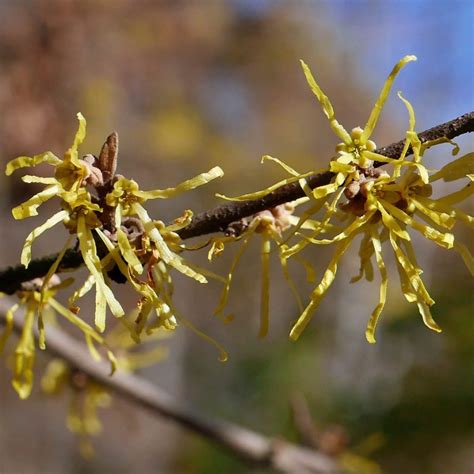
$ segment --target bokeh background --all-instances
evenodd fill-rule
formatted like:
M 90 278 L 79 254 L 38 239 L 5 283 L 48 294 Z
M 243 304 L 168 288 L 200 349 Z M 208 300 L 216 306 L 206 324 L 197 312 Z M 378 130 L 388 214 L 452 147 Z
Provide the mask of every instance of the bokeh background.
M 419 62 L 408 64 L 394 84 L 415 106 L 419 131 L 473 110 L 474 2 L 467 0 L 356 1 L 278 0 L 125 1 L 121 0 L 0 0 L 0 160 L 3 167 L 9 159 L 50 149 L 59 154 L 70 144 L 76 128 L 75 112 L 81 111 L 88 119 L 88 138 L 81 151 L 97 153 L 105 137 L 114 129 L 120 136 L 120 172 L 138 180 L 144 189 L 169 186 L 218 164 L 225 170 L 225 178 L 185 197 L 151 205 L 152 215 L 169 221 L 190 206 L 196 213 L 217 204 L 216 191 L 232 195 L 257 190 L 283 177 L 279 170 L 258 162 L 263 154 L 273 154 L 300 171 L 324 167 L 337 141 L 305 82 L 298 60 L 303 57 L 332 101 L 340 121 L 348 128 L 364 123 L 387 73 L 404 54 L 416 54 Z M 271 331 L 264 341 L 257 340 L 259 300 L 258 244 L 251 249 L 236 275 L 229 306 L 237 317 L 231 325 L 224 325 L 211 316 L 220 288 L 212 283 L 206 288 L 177 277 L 180 307 L 190 320 L 220 341 L 230 352 L 230 361 L 221 365 L 213 348 L 184 329 L 169 343 L 170 357 L 143 375 L 208 416 L 222 416 L 269 435 L 300 441 L 290 402 L 305 397 L 316 427 L 323 431 L 335 426 L 348 437 L 351 452 L 372 459 L 384 473 L 470 473 L 474 471 L 474 315 L 472 280 L 457 255 L 420 243 L 426 281 L 437 303 L 432 312 L 444 331 L 440 336 L 424 327 L 414 307 L 407 305 L 395 283 L 390 289 L 390 301 L 382 318 L 376 346 L 365 343 L 365 322 L 378 297 L 378 285 L 348 285 L 358 266 L 355 252 L 348 253 L 336 283 L 299 343 L 288 342 L 288 328 L 298 313 L 275 260 L 272 269 Z M 78 452 L 76 439 L 64 426 L 69 397 L 50 398 L 41 393 L 38 380 L 49 356 L 39 356 L 35 392 L 28 402 L 19 401 L 10 384 L 10 370 L 0 365 L 0 473 L 245 473 L 251 469 L 212 445 L 117 398 L 110 409 L 103 410 L 104 433 L 94 441 L 96 456 L 85 461 Z M 9 209 L 33 193 L 19 178 L 0 177 L 0 267 L 17 263 L 24 238 L 36 222 L 14 222 Z M 407 123 L 405 106 L 392 93 L 373 138 L 380 146 L 403 138 Z M 61 249 L 61 231 L 35 242 L 34 253 L 39 256 Z M 429 152 L 434 168 L 451 157 L 448 145 Z M 320 276 L 330 254 L 321 251 L 309 255 Z M 214 268 L 223 273 L 229 265 L 232 248 Z M 465 151 L 473 150 L 473 138 L 465 136 L 457 140 Z M 295 276 L 300 286 L 307 290 L 303 275 Z M 53 205 L 45 207 L 42 216 L 54 211 Z M 206 260 L 196 253 L 197 263 Z

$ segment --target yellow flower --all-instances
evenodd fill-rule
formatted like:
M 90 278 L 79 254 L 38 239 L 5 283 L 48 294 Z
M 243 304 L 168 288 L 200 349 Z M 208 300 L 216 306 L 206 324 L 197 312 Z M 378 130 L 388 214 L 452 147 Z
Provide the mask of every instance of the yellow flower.
M 111 363 L 112 373 L 115 369 L 116 363 L 114 355 L 107 346 L 104 340 L 95 330 L 76 315 L 57 301 L 54 297 L 58 290 L 70 284 L 72 280 L 66 280 L 61 283 L 58 277 L 54 275 L 48 279 L 48 284 L 45 288 L 43 280 L 38 278 L 23 284 L 23 289 L 17 292 L 19 302 L 11 307 L 6 314 L 6 328 L 0 340 L 0 352 L 2 351 L 12 331 L 14 314 L 20 307 L 25 307 L 25 321 L 20 338 L 14 353 L 13 386 L 22 399 L 28 398 L 31 392 L 33 384 L 33 369 L 35 357 L 34 326 L 36 319 L 38 328 L 38 345 L 43 351 L 46 347 L 46 339 L 44 317 L 45 313 L 54 324 L 56 317 L 58 313 L 82 331 L 92 354 L 95 358 L 100 358 L 92 343 L 96 342 L 105 348 L 107 356 Z
M 80 250 L 85 264 L 94 279 L 96 287 L 96 326 L 102 332 L 105 328 L 106 306 L 109 306 L 113 314 L 117 317 L 123 316 L 124 311 L 105 281 L 96 246 L 91 229 L 98 227 L 100 223 L 96 213 L 101 211 L 99 205 L 93 202 L 91 195 L 86 189 L 88 178 L 100 171 L 87 161 L 78 159 L 78 148 L 85 138 L 86 130 L 86 122 L 82 114 L 78 113 L 79 127 L 71 147 L 65 152 L 63 161 L 50 152 L 32 157 L 20 157 L 8 163 L 6 169 L 7 175 L 20 168 L 32 166 L 45 162 L 55 167 L 55 176 L 50 178 L 44 178 L 33 176 L 25 176 L 21 178 L 26 182 L 47 184 L 47 188 L 12 210 L 14 218 L 21 219 L 36 215 L 38 206 L 48 199 L 56 196 L 60 198 L 63 209 L 51 217 L 43 224 L 34 229 L 27 237 L 21 255 L 21 263 L 27 268 L 31 260 L 31 249 L 33 241 L 44 232 L 62 221 L 72 234 L 77 234 Z M 70 242 L 69 239 L 49 274 L 52 275 L 57 268 Z
M 97 232 L 119 270 L 141 296 L 136 324 L 130 328 L 137 341 L 144 329 L 149 332 L 161 327 L 170 330 L 174 330 L 179 322 L 219 348 L 221 360 L 227 360 L 227 355 L 222 347 L 215 341 L 200 331 L 181 315 L 172 300 L 173 287 L 170 271 L 173 268 L 201 283 L 207 283 L 206 276 L 222 280 L 222 278 L 209 271 L 186 261 L 180 254 L 184 248 L 176 231 L 188 225 L 192 218 L 192 211 L 187 211 L 171 225 L 167 226 L 161 221 L 153 220 L 149 215 L 143 205 L 147 200 L 170 198 L 205 184 L 223 175 L 221 168 L 215 167 L 208 171 L 173 187 L 162 190 L 141 191 L 135 181 L 121 177 L 116 180 L 111 191 L 106 196 L 107 205 L 115 209 L 115 235 L 97 228 Z M 157 316 L 156 322 L 147 325 L 149 314 L 154 310 Z M 145 281 L 139 279 L 141 274 L 145 274 Z
M 430 306 L 434 304 L 420 276 L 422 271 L 418 264 L 408 229 L 412 229 L 446 249 L 452 248 L 460 254 L 472 274 L 474 274 L 474 260 L 466 246 L 456 240 L 450 231 L 457 221 L 473 227 L 474 218 L 452 206 L 472 195 L 473 187 L 469 184 L 464 188 L 443 198 L 431 199 L 431 183 L 439 179 L 454 180 L 467 176 L 474 166 L 474 154 L 469 154 L 450 163 L 431 177 L 422 162 L 424 151 L 432 145 L 428 142 L 422 145 L 414 130 L 415 120 L 412 106 L 400 96 L 407 107 L 410 115 L 410 125 L 405 146 L 399 160 L 391 161 L 394 165 L 392 176 L 380 169 L 369 168 L 360 170 L 358 177 L 341 189 L 349 201 L 339 207 L 349 218 L 346 229 L 329 239 L 317 239 L 312 236 L 302 236 L 305 242 L 320 245 L 336 243 L 335 253 L 320 283 L 313 292 L 309 303 L 291 330 L 290 337 L 295 340 L 299 337 L 331 285 L 335 278 L 339 261 L 357 235 L 363 233 L 359 251 L 361 262 L 361 272 L 351 281 L 356 281 L 364 275 L 369 281 L 374 277 L 371 259 L 374 255 L 381 278 L 379 303 L 373 311 L 366 330 L 367 341 L 374 343 L 376 324 L 386 302 L 388 275 L 382 255 L 382 243 L 388 239 L 395 255 L 402 290 L 407 300 L 416 303 L 426 325 L 437 332 L 442 331 L 431 316 Z M 404 161 L 409 145 L 413 150 L 413 161 Z M 421 221 L 414 218 L 420 217 Z

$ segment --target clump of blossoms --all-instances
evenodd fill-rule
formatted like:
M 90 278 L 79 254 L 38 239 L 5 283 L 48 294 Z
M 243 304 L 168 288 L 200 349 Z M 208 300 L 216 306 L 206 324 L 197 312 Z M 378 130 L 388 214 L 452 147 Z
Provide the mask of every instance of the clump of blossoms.
M 38 328 L 38 345 L 43 351 L 46 347 L 45 324 L 44 319 L 48 320 L 52 324 L 57 324 L 56 315 L 61 316 L 80 329 L 84 335 L 91 353 L 97 360 L 101 358 L 94 346 L 94 342 L 102 346 L 111 364 L 111 371 L 114 372 L 116 368 L 116 358 L 104 339 L 96 330 L 59 302 L 54 297 L 57 292 L 71 284 L 71 280 L 60 281 L 58 275 L 53 275 L 44 286 L 44 279 L 38 278 L 22 284 L 22 288 L 16 293 L 19 301 L 7 310 L 5 316 L 5 328 L 0 340 L 0 353 L 2 352 L 12 332 L 15 312 L 22 306 L 25 310 L 25 318 L 20 337 L 13 354 L 13 374 L 12 385 L 22 400 L 30 396 L 33 385 L 34 374 L 33 370 L 36 350 L 34 328 L 36 319 Z
M 225 351 L 213 340 L 199 331 L 179 313 L 172 300 L 173 288 L 170 271 L 174 269 L 202 283 L 207 283 L 205 274 L 214 275 L 186 261 L 181 255 L 184 248 L 176 231 L 190 223 L 192 212 L 187 210 L 170 225 L 151 218 L 143 205 L 150 199 L 167 199 L 205 184 L 223 175 L 221 168 L 216 167 L 174 187 L 161 190 L 143 191 L 135 181 L 116 174 L 118 150 L 118 137 L 115 132 L 109 136 L 98 157 L 89 154 L 80 159 L 78 149 L 84 140 L 86 132 L 86 120 L 78 113 L 79 127 L 72 145 L 61 160 L 50 151 L 31 157 L 22 156 L 7 163 L 6 174 L 10 175 L 17 169 L 46 163 L 54 167 L 54 177 L 22 176 L 24 182 L 45 184 L 46 188 L 22 204 L 14 208 L 12 212 L 16 220 L 38 215 L 37 209 L 44 202 L 54 197 L 59 197 L 62 209 L 32 231 L 26 239 L 21 256 L 21 263 L 27 268 L 31 260 L 31 251 L 34 240 L 46 231 L 59 223 L 63 223 L 71 235 L 44 280 L 40 292 L 42 299 L 49 280 L 57 271 L 74 236 L 77 237 L 78 246 L 89 275 L 81 287 L 69 299 L 70 310 L 78 314 L 77 301 L 95 287 L 95 326 L 99 332 L 105 331 L 107 308 L 128 327 L 134 340 L 138 342 L 143 331 L 151 332 L 162 327 L 170 330 L 175 329 L 180 322 L 214 344 L 219 348 L 221 361 L 226 359 Z M 123 317 L 125 313 L 110 286 L 110 276 L 118 281 L 128 281 L 139 295 L 139 313 L 135 322 L 130 323 Z M 155 321 L 148 321 L 152 311 L 157 315 Z
M 418 231 L 426 238 L 447 249 L 453 249 L 460 253 L 469 270 L 473 273 L 473 258 L 466 246 L 456 240 L 450 231 L 458 220 L 472 227 L 473 218 L 452 206 L 472 194 L 472 186 L 467 186 L 462 190 L 444 198 L 431 199 L 432 188 L 431 183 L 441 178 L 453 180 L 469 176 L 468 170 L 472 170 L 474 154 L 467 155 L 451 163 L 430 177 L 427 169 L 423 163 L 423 155 L 426 149 L 439 142 L 422 144 L 414 130 L 415 118 L 411 104 L 400 96 L 409 111 L 410 123 L 404 149 L 398 159 L 390 159 L 374 152 L 376 145 L 368 140 L 373 130 L 397 72 L 408 62 L 417 58 L 408 55 L 396 65 L 386 82 L 364 129 L 356 128 L 348 134 L 335 118 L 332 106 L 314 79 L 308 67 L 303 63 L 303 68 L 309 84 L 320 102 L 333 130 L 344 142 L 337 147 L 338 155 L 330 164 L 330 169 L 335 175 L 331 184 L 313 189 L 313 197 L 317 202 L 332 193 L 336 196 L 326 205 L 327 209 L 320 227 L 308 235 L 298 234 L 302 237 L 299 242 L 285 250 L 283 254 L 288 259 L 309 244 L 323 245 L 336 244 L 334 254 L 321 281 L 312 292 L 309 302 L 290 332 L 291 339 L 296 340 L 304 329 L 335 279 L 339 261 L 357 235 L 362 235 L 359 253 L 361 261 L 361 274 L 353 282 L 364 276 L 370 281 L 373 277 L 371 259 L 374 255 L 381 278 L 379 302 L 371 315 L 366 332 L 368 342 L 375 342 L 375 331 L 378 319 L 385 305 L 388 281 L 388 274 L 382 255 L 382 242 L 389 240 L 395 255 L 403 293 L 408 302 L 415 302 L 426 325 L 437 332 L 441 330 L 431 316 L 430 307 L 434 302 L 427 291 L 420 276 L 422 271 L 418 264 L 408 228 Z M 325 225 L 335 218 L 345 221 L 345 228 L 334 236 Z M 392 164 L 392 174 L 375 167 L 376 164 Z M 410 146 L 413 152 L 413 160 L 405 160 Z M 317 237 L 324 233 L 329 234 L 322 239 Z M 343 196 L 348 200 L 344 203 L 339 202 Z M 422 221 L 416 220 L 415 216 L 421 217 Z
M 436 331 L 441 331 L 431 315 L 430 308 L 434 302 L 427 291 L 420 276 L 422 272 L 418 265 L 408 229 L 418 231 L 426 238 L 447 249 L 453 249 L 459 253 L 473 274 L 473 258 L 466 246 L 454 238 L 450 231 L 458 220 L 472 227 L 472 217 L 452 206 L 469 197 L 473 188 L 468 184 L 463 190 L 442 198 L 431 199 L 432 182 L 442 178 L 452 181 L 467 177 L 472 179 L 473 154 L 469 154 L 449 164 L 431 176 L 423 161 L 424 152 L 430 147 L 446 140 L 438 140 L 422 144 L 414 130 L 415 118 L 412 105 L 399 94 L 408 109 L 410 126 L 407 132 L 405 146 L 397 160 L 376 153 L 376 145 L 370 139 L 397 74 L 408 63 L 417 59 L 413 56 L 406 56 L 399 61 L 388 76 L 364 128 L 357 127 L 348 132 L 337 120 L 331 103 L 314 78 L 308 66 L 301 61 L 308 84 L 320 103 L 333 131 L 342 141 L 336 148 L 336 156 L 330 161 L 329 170 L 334 174 L 330 183 L 310 190 L 305 178 L 315 172 L 301 174 L 274 158 L 292 177 L 261 191 L 230 199 L 238 201 L 263 197 L 284 184 L 298 181 L 312 205 L 295 222 L 295 226 L 286 237 L 279 239 L 279 256 L 285 270 L 287 259 L 294 258 L 308 245 L 335 245 L 334 254 L 321 281 L 312 292 L 310 301 L 302 311 L 290 333 L 290 339 L 297 340 L 335 279 L 339 261 L 356 237 L 362 235 L 359 251 L 362 272 L 351 281 L 356 281 L 364 276 L 369 280 L 373 279 L 372 257 L 374 257 L 381 279 L 379 302 L 371 315 L 366 332 L 367 340 L 373 343 L 378 319 L 385 305 L 388 281 L 388 274 L 382 255 L 382 243 L 389 241 L 395 255 L 403 293 L 408 301 L 415 303 L 426 325 Z M 311 218 L 321 210 L 325 211 L 320 221 Z M 391 165 L 392 173 L 377 167 L 383 164 Z M 413 154 L 412 160 L 406 158 L 410 146 Z M 296 243 L 289 245 L 290 238 L 300 237 Z M 303 234 L 300 229 L 311 228 L 309 234 Z M 262 288 L 266 288 L 264 276 Z M 262 261 L 266 254 L 262 250 Z
M 256 234 L 261 235 L 261 248 L 260 252 L 261 264 L 261 297 L 259 338 L 265 337 L 269 328 L 270 282 L 270 256 L 272 252 L 272 242 L 276 243 L 276 249 L 285 279 L 289 286 L 301 311 L 304 307 L 298 290 L 290 274 L 286 258 L 283 253 L 287 248 L 284 233 L 293 227 L 297 229 L 301 228 L 313 230 L 322 224 L 305 216 L 303 220 L 294 214 L 297 206 L 308 202 L 310 197 L 304 197 L 296 201 L 279 205 L 271 209 L 265 210 L 229 225 L 225 231 L 225 236 L 221 238 L 213 238 L 212 243 L 208 256 L 210 260 L 222 253 L 226 243 L 237 241 L 243 241 L 233 259 L 223 288 L 218 306 L 215 311 L 216 316 L 223 317 L 222 313 L 227 304 L 231 284 L 235 270 L 242 256 L 248 247 L 252 237 Z M 243 201 L 260 197 L 274 190 L 283 185 L 298 181 L 312 174 L 312 172 L 301 174 L 276 158 L 266 155 L 262 157 L 262 162 L 269 161 L 276 163 L 292 176 L 283 180 L 265 190 L 230 198 L 221 194 L 217 195 L 224 199 L 234 201 Z M 299 256 L 294 257 L 305 269 L 307 274 L 307 280 L 311 283 L 315 283 L 315 273 L 311 264 Z M 222 318 L 228 322 L 233 319 L 233 315 L 229 315 Z

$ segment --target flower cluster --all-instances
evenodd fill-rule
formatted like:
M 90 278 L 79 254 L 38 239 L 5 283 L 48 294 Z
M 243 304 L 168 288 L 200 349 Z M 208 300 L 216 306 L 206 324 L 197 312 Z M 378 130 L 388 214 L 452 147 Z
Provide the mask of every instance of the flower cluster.
M 215 277 L 214 273 L 186 261 L 181 255 L 185 248 L 176 232 L 190 223 L 193 213 L 187 210 L 170 225 L 151 218 L 143 205 L 150 199 L 167 199 L 205 184 L 223 175 L 221 168 L 217 167 L 179 184 L 175 187 L 150 191 L 142 191 L 136 182 L 116 174 L 118 147 L 118 137 L 115 132 L 109 136 L 98 157 L 89 154 L 79 159 L 79 147 L 85 139 L 87 121 L 78 113 L 79 126 L 72 145 L 61 159 L 49 151 L 32 157 L 21 156 L 9 162 L 5 174 L 10 175 L 16 170 L 45 163 L 54 167 L 54 177 L 44 177 L 27 175 L 22 177 L 23 182 L 47 185 L 43 190 L 13 209 L 12 214 L 16 220 L 38 215 L 38 206 L 53 198 L 59 198 L 61 210 L 30 232 L 25 241 L 21 255 L 21 263 L 27 268 L 31 262 L 33 242 L 46 231 L 62 223 L 71 234 L 45 277 L 26 284 L 17 294 L 20 300 L 6 315 L 6 330 L 2 339 L 4 344 L 12 328 L 14 311 L 21 305 L 25 306 L 27 315 L 22 336 L 16 351 L 14 386 L 23 399 L 31 392 L 34 355 L 33 325 L 36 318 L 39 330 L 39 346 L 45 348 L 43 313 L 52 308 L 82 330 L 93 353 L 92 340 L 103 344 L 105 339 L 99 334 L 105 331 L 107 308 L 128 329 L 129 335 L 137 344 L 145 331 L 146 336 L 159 329 L 174 330 L 180 322 L 216 346 L 220 352 L 220 359 L 225 360 L 227 356 L 223 348 L 211 338 L 202 333 L 180 314 L 173 301 L 172 268 L 201 283 L 207 283 L 206 275 Z M 53 283 L 66 251 L 70 248 L 74 237 L 89 275 L 80 287 L 70 296 L 67 307 L 61 305 L 53 297 L 57 290 L 67 285 Z M 121 282 L 128 282 L 138 294 L 138 313 L 133 321 L 124 318 L 125 312 L 120 302 L 113 292 L 110 283 L 111 278 Z M 95 330 L 79 316 L 78 300 L 95 288 Z M 150 319 L 152 312 L 157 317 Z
M 395 66 L 385 84 L 364 129 L 356 128 L 349 135 L 335 119 L 332 106 L 317 84 L 307 66 L 303 62 L 303 68 L 309 84 L 322 106 L 334 131 L 344 142 L 337 147 L 338 156 L 331 162 L 331 169 L 335 174 L 332 184 L 314 189 L 313 196 L 315 200 L 334 192 L 335 197 L 328 207 L 323 224 L 329 223 L 331 219 L 342 220 L 346 227 L 335 235 L 324 226 L 307 235 L 300 234 L 301 240 L 286 251 L 285 255 L 289 258 L 308 244 L 324 245 L 335 244 L 334 254 L 320 282 L 312 292 L 309 302 L 290 332 L 290 337 L 295 340 L 299 337 L 335 279 L 339 261 L 357 235 L 363 234 L 359 250 L 361 262 L 361 274 L 351 281 L 356 281 L 364 276 L 371 281 L 373 276 L 371 261 L 373 255 L 381 277 L 379 302 L 372 313 L 366 331 L 367 340 L 374 344 L 376 325 L 386 301 L 388 274 L 382 255 L 382 243 L 388 239 L 395 255 L 402 291 L 408 302 L 416 303 L 425 324 L 432 330 L 441 331 L 431 315 L 430 308 L 434 303 L 421 278 L 422 271 L 418 264 L 409 231 L 411 229 L 444 248 L 457 250 L 473 275 L 474 261 L 467 247 L 456 239 L 450 231 L 458 220 L 472 227 L 474 218 L 452 206 L 467 198 L 474 188 L 469 183 L 462 190 L 443 198 L 433 199 L 431 183 L 441 178 L 452 181 L 465 178 L 473 180 L 469 172 L 474 167 L 474 154 L 468 154 L 450 163 L 431 176 L 423 161 L 424 152 L 435 143 L 427 142 L 422 144 L 415 131 L 415 116 L 411 104 L 398 93 L 409 112 L 409 126 L 404 147 L 399 159 L 390 159 L 374 152 L 375 146 L 369 139 L 397 72 L 408 62 L 417 58 L 408 55 Z M 382 164 L 392 164 L 392 173 L 375 167 Z M 410 148 L 413 154 L 413 160 L 405 159 Z M 318 239 L 321 233 L 326 233 L 328 238 Z M 347 202 L 339 202 L 344 195 Z
M 106 330 L 108 309 L 126 330 L 130 341 L 137 343 L 159 330 L 174 330 L 180 323 L 219 348 L 221 360 L 226 360 L 227 354 L 217 342 L 193 326 L 180 312 L 173 300 L 172 272 L 177 271 L 201 284 L 209 278 L 224 285 L 215 314 L 228 323 L 234 316 L 224 314 L 235 269 L 253 237 L 258 234 L 261 238 L 261 303 L 259 336 L 264 337 L 269 330 L 270 256 L 276 252 L 285 277 L 298 303 L 300 314 L 290 333 L 290 338 L 296 340 L 305 328 L 335 279 L 340 260 L 356 239 L 360 239 L 359 249 L 360 273 L 351 282 L 363 279 L 374 280 L 374 262 L 380 276 L 379 300 L 370 317 L 366 332 L 367 340 L 373 344 L 378 320 L 386 302 L 389 272 L 384 260 L 383 247 L 386 242 L 394 254 L 402 291 L 408 302 L 415 303 L 426 325 L 436 331 L 441 331 L 429 311 L 434 302 L 423 282 L 411 236 L 413 231 L 442 247 L 459 253 L 469 270 L 474 274 L 474 260 L 469 250 L 452 232 L 457 222 L 473 227 L 473 218 L 457 206 L 470 197 L 474 188 L 474 152 L 458 158 L 438 171 L 429 170 L 424 163 L 424 153 L 433 146 L 449 139 L 422 142 L 415 131 L 415 115 L 411 104 L 398 93 L 408 111 L 409 125 L 403 150 L 398 158 L 389 158 L 378 153 L 371 137 L 396 77 L 402 68 L 417 57 L 407 56 L 399 61 L 388 76 L 365 125 L 348 131 L 337 121 L 332 104 L 316 81 L 307 65 L 302 61 L 303 72 L 332 129 L 340 140 L 328 169 L 332 177 L 329 183 L 310 189 L 307 178 L 315 174 L 315 169 L 301 173 L 276 158 L 267 155 L 261 160 L 274 162 L 290 176 L 265 189 L 233 198 L 218 194 L 222 198 L 234 201 L 258 200 L 284 185 L 300 186 L 302 198 L 257 213 L 226 226 L 223 237 L 213 237 L 203 245 L 194 248 L 185 246 L 180 237 L 180 231 L 191 223 L 193 212 L 187 209 L 170 224 L 151 218 L 144 206 L 148 200 L 171 198 L 223 176 L 222 170 L 217 166 L 172 188 L 142 191 L 136 181 L 117 174 L 118 137 L 115 132 L 108 137 L 98 157 L 91 155 L 79 156 L 79 147 L 85 139 L 86 123 L 82 115 L 78 113 L 79 127 L 72 145 L 61 159 L 49 151 L 32 157 L 20 156 L 6 165 L 7 176 L 19 169 L 45 163 L 54 168 L 53 177 L 23 176 L 22 181 L 46 185 L 43 190 L 13 209 L 15 220 L 37 215 L 39 206 L 53 197 L 59 198 L 61 209 L 27 236 L 21 255 L 21 263 L 27 268 L 32 258 L 32 243 L 42 234 L 61 222 L 71 234 L 45 277 L 23 287 L 17 294 L 27 311 L 23 333 L 15 353 L 14 385 L 22 398 L 27 397 L 31 389 L 34 354 L 33 323 L 37 319 L 40 348 L 45 347 L 44 314 L 52 308 L 82 330 L 94 355 L 93 340 L 107 348 L 106 339 L 100 335 Z M 292 259 L 304 266 L 309 283 L 317 282 L 312 263 L 302 258 L 301 253 L 308 245 L 334 245 L 334 253 L 320 281 L 305 304 L 289 273 L 288 260 Z M 56 274 L 74 237 L 89 275 L 69 298 L 67 308 L 53 298 L 57 290 L 67 285 L 57 282 Z M 183 257 L 184 251 L 209 246 L 208 256 L 210 261 L 222 253 L 225 245 L 241 241 L 226 278 L 195 265 Z M 120 302 L 111 289 L 110 279 L 128 284 L 138 295 L 134 319 L 127 318 Z M 95 288 L 95 330 L 79 317 L 78 300 Z M 461 189 L 443 197 L 433 197 L 433 184 L 441 179 L 448 181 L 468 180 Z M 2 347 L 12 328 L 15 305 L 7 314 L 5 332 L 0 342 Z M 309 205 L 300 215 L 295 215 L 300 205 Z M 112 362 L 117 363 L 110 349 L 106 349 Z M 458 147 L 454 144 L 453 156 L 459 152 Z
M 319 101 L 332 129 L 342 142 L 336 146 L 336 153 L 328 168 L 334 174 L 330 183 L 311 189 L 305 179 L 316 171 L 301 174 L 279 160 L 266 156 L 262 160 L 274 160 L 289 173 L 291 177 L 263 190 L 234 198 L 218 195 L 223 198 L 238 201 L 263 197 L 282 185 L 298 181 L 311 205 L 300 217 L 292 216 L 294 226 L 284 238 L 281 233 L 291 225 L 279 226 L 279 232 L 273 231 L 274 221 L 271 216 L 278 215 L 278 208 L 258 214 L 236 225 L 240 229 L 244 224 L 248 227 L 237 239 L 243 238 L 245 247 L 250 235 L 266 223 L 265 215 L 269 216 L 262 248 L 262 321 L 260 335 L 264 334 L 268 326 L 268 271 L 269 236 L 277 242 L 282 268 L 287 271 L 287 259 L 300 258 L 299 253 L 309 245 L 335 245 L 334 254 L 320 282 L 311 293 L 310 298 L 290 332 L 290 339 L 297 340 L 335 279 L 340 260 L 356 238 L 361 237 L 359 250 L 360 274 L 352 279 L 353 283 L 363 278 L 373 280 L 373 257 L 381 277 L 379 302 L 372 313 L 366 331 L 367 341 L 374 343 L 377 322 L 386 302 L 388 279 L 388 272 L 382 254 L 382 245 L 388 240 L 395 256 L 402 290 L 407 300 L 416 304 L 425 324 L 434 331 L 440 331 L 429 310 L 434 303 L 421 278 L 422 271 L 418 264 L 409 231 L 413 230 L 444 248 L 453 249 L 460 254 L 470 272 L 474 273 L 474 260 L 467 247 L 450 232 L 458 221 L 473 227 L 473 217 L 454 206 L 470 196 L 474 188 L 469 181 L 463 189 L 445 197 L 432 199 L 432 183 L 440 179 L 451 181 L 473 178 L 474 154 L 470 153 L 450 163 L 436 173 L 429 172 L 423 161 L 425 150 L 448 139 L 422 143 L 415 131 L 415 116 L 411 104 L 399 94 L 409 113 L 409 126 L 404 147 L 398 159 L 388 158 L 376 152 L 376 144 L 370 139 L 397 73 L 408 63 L 417 59 L 413 56 L 406 56 L 399 61 L 388 76 L 364 128 L 356 127 L 350 133 L 337 121 L 332 104 L 317 83 L 307 65 L 302 61 L 303 70 L 310 88 Z M 243 249 L 235 257 L 218 310 L 219 313 L 225 304 L 232 273 Z M 313 217 L 323 211 L 322 219 Z M 388 164 L 391 171 L 379 167 Z M 407 159 L 409 149 L 413 159 Z M 454 156 L 459 150 L 455 143 Z M 218 249 L 224 244 L 220 238 Z M 291 238 L 297 240 L 290 245 Z
M 13 374 L 12 385 L 22 400 L 29 397 L 33 386 L 35 351 L 34 323 L 37 318 L 38 334 L 38 345 L 43 351 L 46 347 L 45 324 L 45 319 L 52 324 L 57 324 L 57 315 L 61 316 L 81 330 L 92 355 L 100 361 L 100 356 L 94 345 L 96 343 L 103 347 L 106 354 L 111 363 L 111 373 L 116 370 L 116 358 L 103 337 L 92 327 L 80 318 L 73 312 L 58 302 L 54 297 L 59 290 L 68 286 L 72 283 L 72 279 L 61 281 L 57 275 L 52 276 L 45 287 L 44 279 L 37 278 L 23 284 L 21 290 L 16 293 L 20 301 L 14 305 L 5 313 L 5 329 L 0 339 L 0 352 L 2 352 L 13 330 L 15 312 L 21 307 L 25 307 L 25 318 L 20 337 L 13 355 Z

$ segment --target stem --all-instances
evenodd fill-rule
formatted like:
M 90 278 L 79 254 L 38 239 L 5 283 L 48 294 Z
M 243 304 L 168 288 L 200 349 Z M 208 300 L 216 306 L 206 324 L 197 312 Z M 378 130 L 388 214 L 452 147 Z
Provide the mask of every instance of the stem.
M 149 410 L 152 414 L 161 416 L 221 446 L 236 456 L 253 465 L 267 467 L 279 472 L 291 474 L 336 474 L 341 472 L 334 460 L 328 456 L 311 449 L 309 449 L 280 440 L 274 439 L 235 424 L 219 419 L 206 417 L 200 412 L 195 411 L 184 405 L 158 387 L 137 375 L 119 371 L 111 377 L 109 364 L 104 361 L 98 362 L 89 357 L 86 346 L 56 327 L 47 326 L 47 350 L 68 363 L 71 367 L 84 373 L 110 390 L 137 405 Z M 21 334 L 25 323 L 21 310 L 14 315 L 14 330 Z M 0 313 L 4 314 L 13 303 L 4 298 L 0 303 Z M 0 318 L 0 326 L 5 319 Z M 34 337 L 38 337 L 36 329 Z
M 242 202 L 227 203 L 196 215 L 188 226 L 177 232 L 183 240 L 225 230 L 229 224 L 266 209 L 270 209 L 286 202 L 291 202 L 305 195 L 297 181 L 281 187 L 265 196 L 259 199 Z M 46 275 L 50 267 L 55 261 L 57 254 L 32 261 L 27 269 L 20 265 L 0 271 L 0 291 L 11 295 L 19 288 L 22 282 Z M 445 123 L 436 126 L 417 135 L 422 143 L 442 138 L 452 139 L 463 134 L 474 131 L 474 112 L 470 112 Z M 83 262 L 79 251 L 71 249 L 66 254 L 57 271 L 66 271 L 79 267 Z M 395 159 L 399 157 L 405 143 L 404 139 L 374 151 L 379 154 Z M 308 177 L 307 182 L 312 189 L 328 184 L 334 175 L 329 171 Z M 407 156 L 413 153 L 411 147 L 407 151 Z M 384 163 L 375 163 L 375 166 L 382 166 Z

